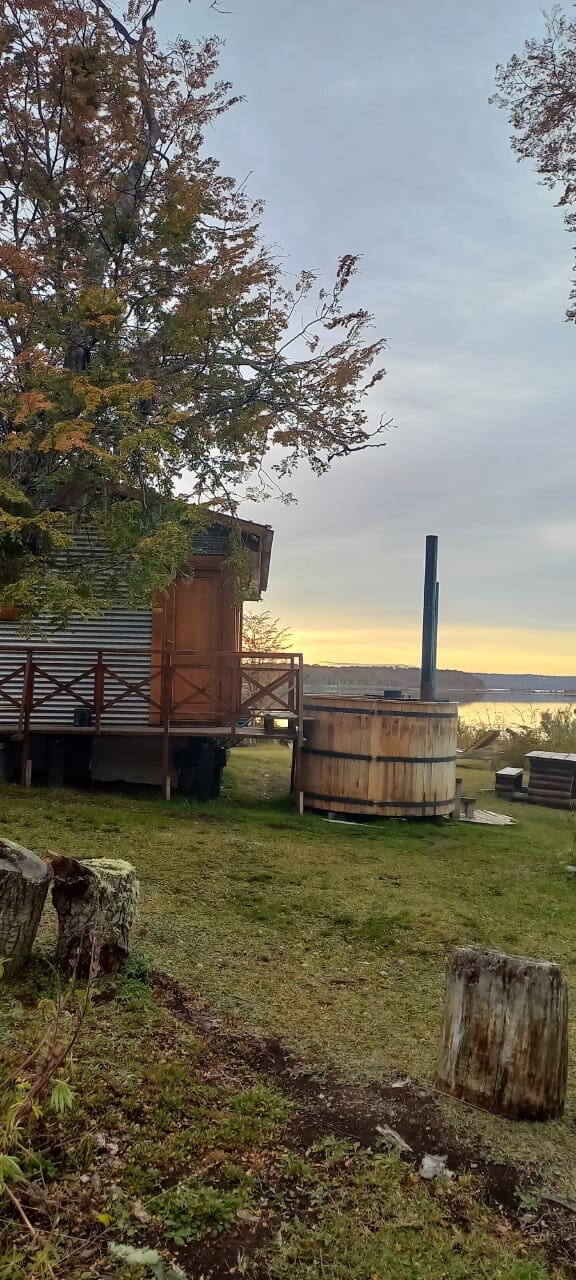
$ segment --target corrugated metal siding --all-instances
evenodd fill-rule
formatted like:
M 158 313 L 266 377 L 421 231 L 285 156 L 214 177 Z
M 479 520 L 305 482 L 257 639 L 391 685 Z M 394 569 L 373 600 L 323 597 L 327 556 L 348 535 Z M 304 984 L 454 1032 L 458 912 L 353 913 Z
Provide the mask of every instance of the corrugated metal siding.
M 211 525 L 200 529 L 193 536 L 192 552 L 194 555 L 225 556 L 230 555 L 230 531 L 225 525 Z
M 71 726 L 73 722 L 75 708 L 82 705 L 74 693 L 92 704 L 94 681 L 93 674 L 82 675 L 96 663 L 98 649 L 130 648 L 141 649 L 141 653 L 108 655 L 110 666 L 129 683 L 144 682 L 143 693 L 149 690 L 151 657 L 152 613 L 150 609 L 132 610 L 116 608 L 95 619 L 75 619 L 64 632 L 58 632 L 52 640 L 30 638 L 35 658 L 47 675 L 36 675 L 34 687 L 34 702 L 45 697 L 49 699 L 34 712 L 31 721 L 32 730 L 47 725 Z M 114 726 L 146 724 L 151 720 L 149 704 L 137 694 L 128 692 L 122 683 L 106 673 L 105 682 L 105 702 L 126 694 L 103 718 L 103 726 Z M 25 661 L 25 642 L 16 622 L 0 621 L 0 681 Z M 0 727 L 15 724 L 17 710 L 4 696 L 5 692 L 18 700 L 22 697 L 23 673 L 0 687 Z M 72 692 L 61 692 L 56 689 L 50 675 L 59 681 L 74 682 Z M 61 647 L 69 644 L 87 646 L 83 653 L 68 653 Z M 15 649 L 5 649 L 6 645 L 14 645 Z
M 61 566 L 70 565 L 77 568 L 78 562 L 88 558 L 92 567 L 95 559 L 101 562 L 104 569 L 109 558 L 105 546 L 99 539 L 96 531 L 87 526 L 83 531 L 75 532 L 73 545 L 61 552 L 55 562 Z M 226 556 L 230 554 L 231 546 L 231 530 L 226 524 L 212 524 L 201 527 L 192 535 L 191 555 Z M 249 536 L 241 533 L 242 542 Z
M 111 710 L 104 713 L 102 727 L 144 725 L 150 723 L 150 705 L 145 699 L 150 687 L 152 609 L 130 609 L 117 607 L 94 619 L 77 618 L 63 631 L 54 632 L 53 639 L 40 636 L 23 637 L 16 622 L 0 621 L 0 681 L 25 663 L 25 644 L 33 646 L 35 663 L 40 664 L 46 675 L 35 674 L 34 702 L 47 699 L 32 715 L 30 728 L 38 730 L 47 725 L 67 727 L 74 724 L 74 711 L 84 705 L 79 698 L 92 705 L 95 678 L 90 670 L 96 662 L 98 649 L 130 648 L 143 650 L 141 654 L 107 654 L 109 666 L 129 683 L 136 684 L 143 682 L 142 696 L 127 691 L 124 684 L 109 674 L 105 674 L 104 701 L 121 699 Z M 88 528 L 75 535 L 73 545 L 62 552 L 56 562 L 63 568 L 70 567 L 78 573 L 85 563 L 93 573 L 96 564 L 100 578 L 105 579 L 108 556 L 95 531 Z M 199 531 L 193 550 L 195 555 L 226 556 L 230 551 L 230 528 L 221 524 L 213 524 Z M 22 671 L 0 686 L 0 726 L 12 727 L 17 723 L 24 678 Z M 56 690 L 51 674 L 57 681 L 74 684 L 70 693 Z M 82 654 L 67 653 L 61 648 L 66 645 L 88 646 Z M 4 695 L 9 695 L 19 703 L 17 707 Z M 2 646 L 15 645 L 12 651 Z

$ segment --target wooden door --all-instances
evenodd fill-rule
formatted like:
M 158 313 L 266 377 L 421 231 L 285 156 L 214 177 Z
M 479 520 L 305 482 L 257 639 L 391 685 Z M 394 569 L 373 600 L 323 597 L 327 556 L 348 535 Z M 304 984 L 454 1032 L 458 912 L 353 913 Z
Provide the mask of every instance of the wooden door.
M 157 704 L 162 701 L 161 652 L 172 652 L 171 722 L 176 723 L 229 725 L 233 720 L 233 708 L 238 686 L 240 610 L 235 602 L 233 584 L 225 563 L 215 558 L 198 557 L 191 566 L 191 578 L 177 581 L 163 599 L 154 615 L 153 628 L 153 667 L 152 690 Z M 157 706 L 152 709 L 151 722 L 160 723 L 162 716 Z
M 223 605 L 221 568 L 196 568 L 192 580 L 178 582 L 175 589 L 173 638 L 174 660 L 173 699 L 172 720 L 214 723 L 228 719 L 222 697 L 222 657 Z

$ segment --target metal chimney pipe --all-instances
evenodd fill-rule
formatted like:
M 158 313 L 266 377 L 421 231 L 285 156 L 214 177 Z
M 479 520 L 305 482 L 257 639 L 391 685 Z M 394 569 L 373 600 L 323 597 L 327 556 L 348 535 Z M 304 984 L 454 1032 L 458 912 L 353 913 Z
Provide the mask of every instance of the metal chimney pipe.
M 423 615 L 422 642 L 421 681 L 420 697 L 424 701 L 436 701 L 436 662 L 439 592 L 439 585 L 437 580 L 438 540 L 437 535 L 428 535 L 426 539 L 426 552 Z

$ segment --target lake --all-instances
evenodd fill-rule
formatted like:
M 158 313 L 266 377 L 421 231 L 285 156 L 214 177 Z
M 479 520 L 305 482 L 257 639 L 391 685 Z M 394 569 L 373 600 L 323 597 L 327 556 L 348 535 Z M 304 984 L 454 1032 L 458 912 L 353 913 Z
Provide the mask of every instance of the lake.
M 489 693 L 480 700 L 460 704 L 459 716 L 466 722 L 482 722 L 483 724 L 513 728 L 518 725 L 531 724 L 534 718 L 538 724 L 541 712 L 571 707 L 576 719 L 576 699 L 559 698 L 553 695 L 548 698 L 536 695 L 532 698 L 528 695 L 522 695 L 515 699 L 511 694 L 503 692 L 503 698 L 495 698 Z

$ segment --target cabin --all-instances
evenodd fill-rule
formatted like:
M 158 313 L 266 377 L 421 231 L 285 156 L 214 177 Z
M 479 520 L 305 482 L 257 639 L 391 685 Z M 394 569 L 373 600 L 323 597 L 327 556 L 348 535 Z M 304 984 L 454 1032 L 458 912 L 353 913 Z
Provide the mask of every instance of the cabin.
M 169 589 L 148 608 L 117 607 L 97 618 L 75 618 L 64 631 L 23 638 L 16 615 L 7 609 L 0 617 L 0 762 L 5 778 L 39 782 L 84 784 L 117 782 L 159 785 L 168 799 L 173 789 L 203 800 L 217 795 L 228 748 L 246 737 L 281 737 L 299 745 L 302 737 L 302 655 L 282 653 L 255 654 L 242 652 L 243 601 L 259 599 L 268 586 L 273 530 L 266 526 L 216 513 L 197 535 L 189 564 Z M 105 557 L 88 532 L 76 540 L 72 555 Z M 246 567 L 239 582 L 230 565 L 231 552 L 241 543 Z

